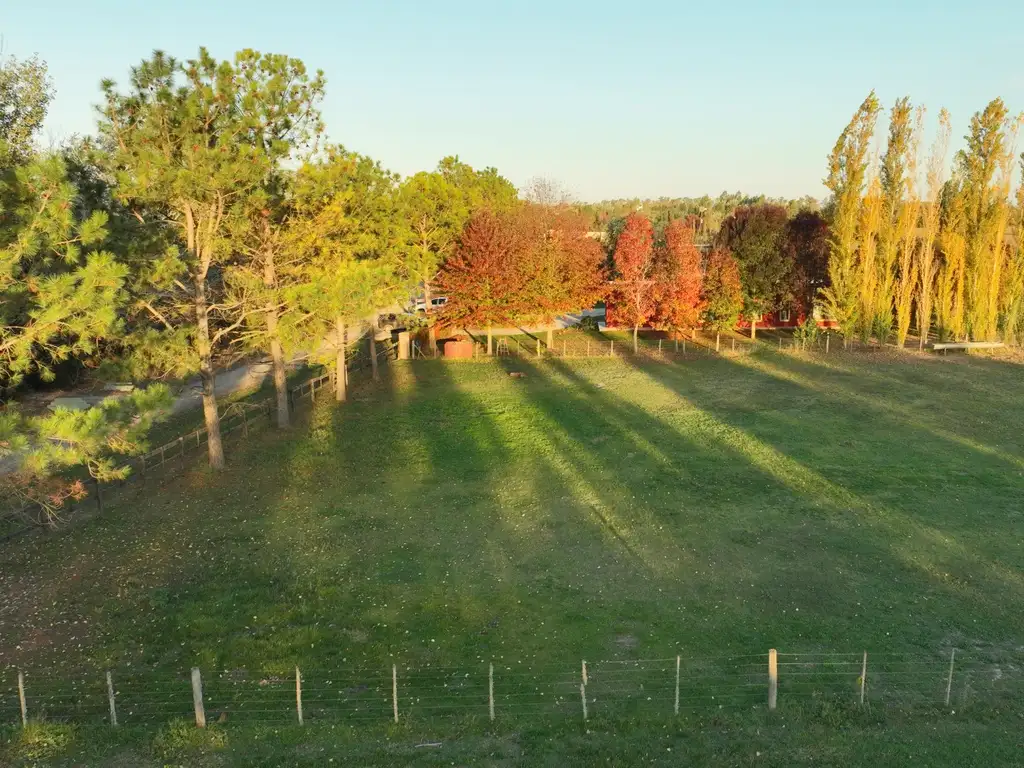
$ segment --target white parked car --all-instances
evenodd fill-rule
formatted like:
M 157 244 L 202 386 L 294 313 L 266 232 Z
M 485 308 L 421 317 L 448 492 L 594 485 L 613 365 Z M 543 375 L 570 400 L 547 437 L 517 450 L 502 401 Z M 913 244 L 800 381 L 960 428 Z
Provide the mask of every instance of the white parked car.
M 444 306 L 447 302 L 449 298 L 442 296 L 432 297 L 430 304 L 432 311 L 436 311 Z M 425 312 L 427 306 L 422 298 L 415 301 L 414 308 L 416 312 Z

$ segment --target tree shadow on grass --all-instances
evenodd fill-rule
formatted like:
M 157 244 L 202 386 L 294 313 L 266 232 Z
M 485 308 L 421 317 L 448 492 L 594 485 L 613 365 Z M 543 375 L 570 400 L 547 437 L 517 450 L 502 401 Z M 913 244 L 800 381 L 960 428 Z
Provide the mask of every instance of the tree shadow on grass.
M 717 361 L 719 387 L 685 367 L 651 364 L 638 368 L 670 391 L 711 415 L 726 439 L 745 445 L 749 456 L 760 452 L 794 490 L 842 514 L 825 516 L 817 526 L 833 551 L 847 550 L 862 563 L 850 573 L 855 577 L 867 562 L 881 570 L 862 581 L 865 587 L 882 573 L 899 585 L 890 592 L 903 603 L 885 599 L 888 589 L 875 585 L 884 602 L 874 610 L 890 616 L 902 606 L 906 618 L 918 617 L 905 632 L 942 639 L 942 632 L 978 640 L 1013 640 L 1018 632 L 1010 616 L 1024 601 L 1020 551 L 1012 545 L 1014 521 L 1019 514 L 1019 476 L 997 457 L 968 448 L 838 395 L 811 389 L 761 366 Z

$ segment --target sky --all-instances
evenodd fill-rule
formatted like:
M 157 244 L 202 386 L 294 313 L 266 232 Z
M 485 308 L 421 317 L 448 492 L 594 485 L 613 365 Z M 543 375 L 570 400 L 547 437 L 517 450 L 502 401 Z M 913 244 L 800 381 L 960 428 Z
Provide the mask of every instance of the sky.
M 127 82 L 129 68 L 159 48 L 184 60 L 204 45 L 219 59 L 245 47 L 295 56 L 327 76 L 327 93 L 322 108 L 330 140 L 370 156 L 403 175 L 434 167 L 440 158 L 453 154 L 476 167 L 493 166 L 519 187 L 536 175 L 556 180 L 581 200 L 716 195 L 725 190 L 784 197 L 823 196 L 826 155 L 859 103 L 874 88 L 887 108 L 903 94 L 928 107 L 931 125 L 943 105 L 952 112 L 954 138 L 965 133 L 971 115 L 1000 95 L 1014 113 L 1024 109 L 1024 3 L 1007 0 L 862 0 L 846 3 L 818 0 L 734 0 L 724 3 L 649 0 L 644 3 L 550 0 L 354 0 L 275 2 L 263 0 L 0 0 L 0 34 L 5 54 L 21 57 L 37 54 L 47 62 L 57 91 L 43 135 L 46 142 L 93 132 L 101 78 Z

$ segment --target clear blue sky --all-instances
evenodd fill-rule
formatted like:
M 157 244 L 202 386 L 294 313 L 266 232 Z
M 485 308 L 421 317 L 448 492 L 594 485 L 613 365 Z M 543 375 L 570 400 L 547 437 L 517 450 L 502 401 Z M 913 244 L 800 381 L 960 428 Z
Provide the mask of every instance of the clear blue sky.
M 1024 3 L 1007 0 L 862 0 L 845 4 L 822 0 L 737 0 L 721 3 L 649 0 L 645 3 L 550 0 L 372 0 L 272 2 L 249 0 L 0 0 L 0 30 L 6 52 L 21 56 L 37 53 L 48 62 L 58 91 L 46 130 L 50 139 L 92 131 L 100 78 L 127 79 L 128 68 L 157 48 L 186 59 L 204 44 L 219 58 L 245 47 L 288 54 L 325 71 L 329 83 L 323 110 L 331 139 L 371 156 L 404 175 L 432 166 L 448 153 L 477 166 L 494 165 L 517 185 L 537 174 L 557 179 L 581 198 L 687 196 L 728 190 L 789 196 L 821 195 L 826 153 L 862 98 L 874 87 L 886 105 L 904 93 L 929 107 L 931 119 L 943 105 L 953 112 L 955 138 L 964 134 L 969 116 L 998 94 L 1013 111 L 1024 110 Z

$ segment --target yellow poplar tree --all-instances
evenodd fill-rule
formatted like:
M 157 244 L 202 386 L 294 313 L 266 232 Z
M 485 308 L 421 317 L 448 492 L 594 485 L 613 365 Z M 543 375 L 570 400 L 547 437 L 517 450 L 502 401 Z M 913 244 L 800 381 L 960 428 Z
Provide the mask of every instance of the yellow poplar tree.
M 942 109 L 939 115 L 939 131 L 931 149 L 926 170 L 927 199 L 923 208 L 922 225 L 922 242 L 918 254 L 918 287 L 916 299 L 919 340 L 919 348 L 923 349 L 929 335 L 932 318 L 934 287 L 936 276 L 936 243 L 938 236 L 940 217 L 939 197 L 945 180 L 945 166 L 951 130 L 949 111 Z
M 857 259 L 860 291 L 860 305 L 858 313 L 860 336 L 865 343 L 869 342 L 872 334 L 878 301 L 877 295 L 879 290 L 878 237 L 882 217 L 883 203 L 882 187 L 878 175 L 873 175 L 861 207 L 861 211 L 858 234 L 859 238 L 859 246 Z
M 1022 181 L 1016 192 L 1015 233 L 1015 241 L 1011 246 L 1005 273 L 1002 303 L 1004 340 L 1008 343 L 1019 343 L 1024 329 L 1024 152 L 1020 157 L 1020 166 L 1022 170 Z
M 880 106 L 873 90 L 860 106 L 838 139 L 829 157 L 829 171 L 825 183 L 833 195 L 834 203 L 828 261 L 829 286 L 821 290 L 822 305 L 828 316 L 839 324 L 846 344 L 855 331 L 858 322 L 860 287 L 857 258 L 857 238 L 863 192 L 868 169 L 867 155 Z
M 894 293 L 897 346 L 902 349 L 905 344 L 912 318 L 914 297 L 918 283 L 919 262 L 917 257 L 918 235 L 918 226 L 921 209 L 921 202 L 918 189 L 918 175 L 920 144 L 925 112 L 922 106 L 916 110 L 914 123 L 905 152 L 906 177 L 905 182 L 905 196 L 897 222 L 898 246 L 898 257 Z

